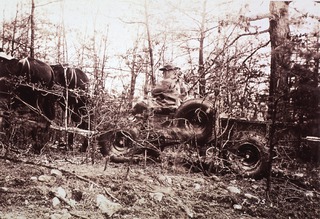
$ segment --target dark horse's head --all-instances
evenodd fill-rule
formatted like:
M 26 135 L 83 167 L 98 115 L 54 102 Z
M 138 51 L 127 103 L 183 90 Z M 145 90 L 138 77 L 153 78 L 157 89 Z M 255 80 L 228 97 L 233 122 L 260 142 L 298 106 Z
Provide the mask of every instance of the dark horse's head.
M 54 75 L 52 70 L 50 66 L 38 60 L 30 58 L 27 58 L 19 60 L 18 59 L 6 56 L 0 56 L 0 86 L 1 96 L 8 96 L 8 93 L 13 93 L 15 98 L 14 97 L 13 107 L 17 107 L 17 106 L 22 104 L 31 106 L 32 109 L 45 116 L 50 120 L 54 119 L 54 106 L 51 99 L 48 96 L 47 90 L 52 88 L 54 80 Z
M 71 117 L 72 121 L 78 123 L 78 127 L 84 129 L 89 129 L 88 120 L 89 116 L 88 109 L 88 91 L 89 79 L 85 73 L 81 69 L 77 68 L 66 67 L 60 64 L 56 65 L 51 65 L 52 70 L 53 69 L 55 77 L 55 84 L 64 88 L 64 89 L 68 89 L 68 93 L 64 92 L 64 98 L 59 98 L 58 102 L 64 111 L 68 104 L 68 113 Z M 69 141 L 68 143 L 70 147 L 73 143 L 73 137 L 69 137 Z M 80 150 L 86 150 L 87 142 L 85 141 L 83 146 Z M 66 101 L 66 94 L 68 94 L 68 101 Z
M 53 69 L 55 81 L 56 84 L 64 88 L 68 88 L 68 108 L 70 109 L 71 117 L 73 121 L 78 123 L 82 121 L 82 117 L 87 116 L 86 105 L 88 100 L 87 95 L 89 80 L 86 74 L 81 70 L 77 68 L 64 67 L 64 66 L 59 64 L 57 65 L 51 65 L 52 70 Z M 59 103 L 64 109 L 66 105 L 64 98 L 60 98 Z M 66 95 L 65 91 L 63 95 Z M 86 127 L 81 127 L 84 128 Z
M 85 73 L 81 70 L 78 68 L 73 68 L 61 65 L 62 64 L 59 64 L 55 65 L 51 65 L 52 70 L 53 69 L 55 77 L 55 83 L 64 87 L 68 87 L 66 86 L 67 84 L 69 89 L 74 89 L 87 90 L 88 88 L 89 83 L 89 79 Z

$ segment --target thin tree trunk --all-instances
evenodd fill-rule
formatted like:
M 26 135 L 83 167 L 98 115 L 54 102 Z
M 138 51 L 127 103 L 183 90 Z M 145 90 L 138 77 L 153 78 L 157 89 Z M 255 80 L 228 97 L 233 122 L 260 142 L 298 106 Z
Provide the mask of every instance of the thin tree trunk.
M 154 68 L 154 61 L 153 54 L 152 41 L 150 32 L 149 21 L 149 16 L 148 11 L 147 0 L 145 0 L 145 21 L 147 36 L 148 43 L 148 47 L 150 62 L 150 75 L 152 87 L 153 86 L 155 86 L 156 81 L 155 83 Z
M 68 102 L 69 98 L 68 91 L 69 93 L 68 89 L 68 85 L 69 85 L 67 77 L 67 67 L 64 67 L 64 77 L 66 86 L 65 89 L 66 89 L 65 92 L 66 92 L 65 99 L 65 103 L 64 120 L 64 126 L 66 131 L 65 134 L 65 138 L 67 143 L 67 147 L 73 145 L 69 145 L 69 135 L 67 131 L 68 130 L 69 118 L 68 113 L 69 107 Z M 73 138 L 75 136 L 72 136 L 72 140 Z
M 62 35 L 64 26 L 64 8 L 63 1 L 61 1 L 60 4 L 60 12 L 61 12 L 60 16 L 60 20 L 59 24 L 57 28 L 57 59 L 57 63 L 62 63 L 64 62 L 63 55 L 64 57 L 63 53 L 64 51 L 62 50 L 61 52 L 61 50 L 63 43 L 63 39 Z
M 64 23 L 63 26 L 63 55 L 64 53 L 63 58 L 64 63 L 68 63 L 69 62 L 68 59 L 68 48 L 67 44 L 66 33 Z
M 30 17 L 31 27 L 31 33 L 30 50 L 30 57 L 33 58 L 34 58 L 35 53 L 34 50 L 35 32 L 35 23 L 34 18 L 35 4 L 34 0 L 32 0 L 31 13 Z
M 203 3 L 202 19 L 201 24 L 199 44 L 199 66 L 198 70 L 199 80 L 199 93 L 202 98 L 205 95 L 206 91 L 206 84 L 204 68 L 204 46 L 205 32 L 205 28 L 206 10 L 206 0 L 204 0 Z
M 61 29 L 59 25 L 57 28 L 57 39 L 58 37 L 57 42 L 57 63 L 61 63 L 61 36 L 60 31 Z
M 144 97 L 147 97 L 148 96 L 149 86 L 149 75 L 148 71 L 149 73 L 148 68 L 149 70 L 148 65 L 146 65 L 145 74 L 145 78 L 144 93 Z
M 103 54 L 101 66 L 101 74 L 99 82 L 100 88 L 98 89 L 103 89 L 104 91 L 104 81 L 105 77 L 104 74 L 105 64 L 108 58 L 107 55 L 107 45 L 108 39 L 109 26 L 107 27 L 107 31 L 104 38 L 103 39 L 103 47 L 104 45 Z
M 1 48 L 3 49 L 5 44 L 4 41 L 5 43 L 4 37 L 5 39 L 5 18 L 4 14 L 5 10 L 3 8 L 3 12 L 2 25 L 2 43 Z
M 129 101 L 131 104 L 134 98 L 135 90 L 136 83 L 137 73 L 136 74 L 134 64 L 132 64 L 131 73 L 131 79 L 130 88 Z
M 18 9 L 18 3 L 16 9 L 17 7 L 17 9 L 14 23 L 12 36 L 11 49 L 11 53 L 12 57 L 14 55 L 15 45 L 15 37 L 17 29 L 17 23 L 19 10 Z
M 313 79 L 318 86 L 319 83 L 319 78 L 318 80 L 319 71 L 320 63 L 319 59 L 320 61 L 319 57 L 316 57 L 314 58 L 315 66 L 314 72 Z M 320 38 L 319 34 L 317 36 L 317 45 L 319 45 L 320 45 L 320 42 L 319 38 Z M 319 46 L 317 48 L 317 54 L 319 54 L 320 50 Z M 318 27 L 318 33 L 319 33 L 319 25 Z

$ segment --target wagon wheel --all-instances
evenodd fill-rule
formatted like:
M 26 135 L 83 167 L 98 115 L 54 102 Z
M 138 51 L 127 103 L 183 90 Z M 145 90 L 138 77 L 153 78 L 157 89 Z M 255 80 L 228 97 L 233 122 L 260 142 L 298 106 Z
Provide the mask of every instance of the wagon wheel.
M 131 148 L 133 147 L 133 142 L 136 137 L 134 133 L 132 133 L 129 131 L 119 131 L 114 134 L 113 150 L 114 149 L 119 152 L 125 152 Z
M 178 128 L 188 128 L 188 124 L 191 125 L 194 138 L 198 144 L 206 144 L 209 139 L 212 135 L 213 128 L 214 122 L 214 112 L 209 103 L 200 99 L 195 99 L 184 102 L 178 109 L 175 114 L 175 118 L 179 119 L 178 124 Z
M 246 177 L 261 178 L 266 175 L 268 166 L 268 162 L 269 154 L 268 148 L 266 148 L 266 138 L 253 132 L 241 132 L 238 139 L 235 139 L 235 143 L 229 148 L 228 158 L 228 162 L 231 164 L 231 168 L 242 175 Z

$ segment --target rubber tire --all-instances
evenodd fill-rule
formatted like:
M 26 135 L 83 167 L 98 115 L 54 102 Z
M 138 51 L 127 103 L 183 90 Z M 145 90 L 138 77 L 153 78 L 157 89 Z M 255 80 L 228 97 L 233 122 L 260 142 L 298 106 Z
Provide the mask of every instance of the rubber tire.
M 267 145 L 267 141 L 265 137 L 255 132 L 240 132 L 237 134 L 238 138 L 234 139 L 234 144 L 229 148 L 228 157 L 228 161 L 231 165 L 232 169 L 234 170 L 243 176 L 252 178 L 259 179 L 263 178 L 266 174 L 268 169 L 269 149 L 265 146 Z
M 192 99 L 183 103 L 177 110 L 174 117 L 176 119 L 178 119 L 178 128 L 182 128 L 186 126 L 186 120 L 192 125 L 194 136 L 194 138 L 198 144 L 203 144 L 207 143 L 210 138 L 211 138 L 215 119 L 214 118 L 214 111 L 210 103 L 201 99 Z
M 103 156 L 107 156 L 112 154 L 112 153 L 116 151 L 118 153 L 116 154 L 122 153 L 126 153 L 129 149 L 133 147 L 133 141 L 131 141 L 136 139 L 136 134 L 132 131 L 125 131 L 119 130 L 115 132 L 110 131 L 103 134 L 97 137 L 97 139 L 100 151 Z
M 136 138 L 136 136 L 134 132 L 121 130 L 116 132 L 115 131 L 113 138 L 114 136 L 113 147 L 118 151 L 124 151 L 129 149 L 133 147 L 133 140 L 137 139 Z

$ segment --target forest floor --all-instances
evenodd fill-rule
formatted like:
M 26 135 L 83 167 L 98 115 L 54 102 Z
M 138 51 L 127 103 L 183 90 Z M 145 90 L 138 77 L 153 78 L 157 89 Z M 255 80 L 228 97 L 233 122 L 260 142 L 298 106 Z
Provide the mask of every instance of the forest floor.
M 80 218 L 206 218 L 226 219 L 240 218 L 244 219 L 257 218 L 320 218 L 320 197 L 319 168 L 310 168 L 306 165 L 288 175 L 277 174 L 272 177 L 271 191 L 266 195 L 266 179 L 256 180 L 240 177 L 231 173 L 206 175 L 193 172 L 179 164 L 171 165 L 167 163 L 143 162 L 133 164 L 108 162 L 105 170 L 105 159 L 100 155 L 95 155 L 95 163 L 92 165 L 90 155 L 73 152 L 52 151 L 37 156 L 29 154 L 24 155 L 10 152 L 6 160 L 2 152 L 0 158 L 0 219 L 46 218 L 55 219 Z

